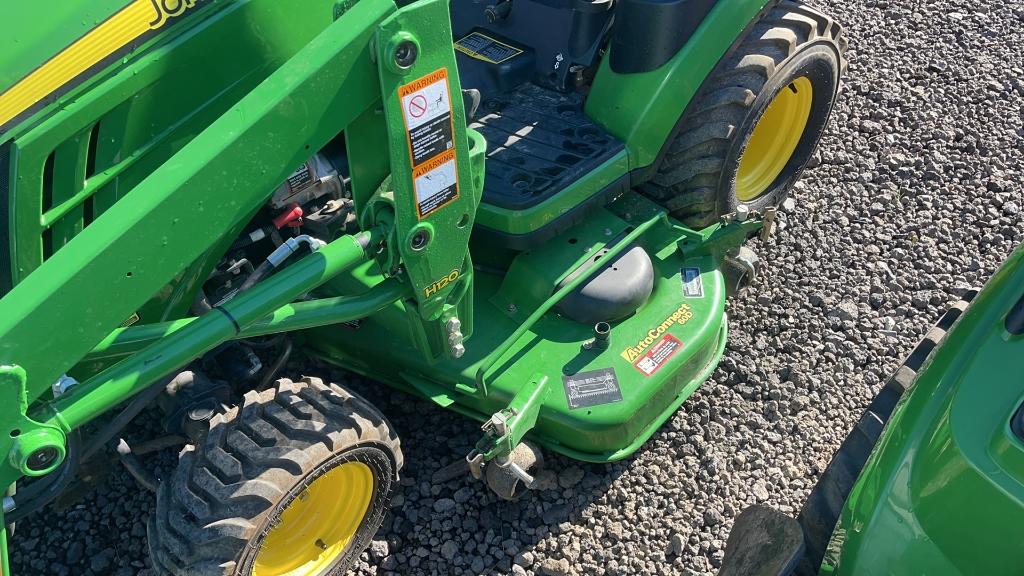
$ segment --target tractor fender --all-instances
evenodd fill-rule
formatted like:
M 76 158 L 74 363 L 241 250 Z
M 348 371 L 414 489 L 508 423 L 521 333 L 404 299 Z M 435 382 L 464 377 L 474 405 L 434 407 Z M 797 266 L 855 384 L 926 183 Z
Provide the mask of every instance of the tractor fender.
M 646 66 L 624 66 L 616 53 L 626 51 L 623 28 L 612 31 L 613 37 L 608 56 L 602 60 L 592 86 L 585 108 L 587 115 L 626 144 L 634 187 L 644 180 L 651 167 L 655 166 L 665 143 L 669 141 L 681 115 L 705 79 L 742 39 L 749 28 L 759 20 L 762 13 L 776 4 L 775 0 L 732 0 L 715 2 L 696 28 L 675 29 L 676 19 L 663 19 L 657 22 L 659 26 L 672 29 L 670 33 L 683 36 L 691 29 L 693 33 L 683 42 L 672 42 L 670 35 L 653 33 L 662 39 L 657 42 L 661 56 L 678 44 L 673 55 L 656 68 L 648 70 Z M 619 8 L 635 8 L 639 19 L 644 19 L 643 14 L 657 12 L 645 8 L 644 3 L 637 1 L 635 7 L 624 4 Z M 632 27 L 634 36 L 649 32 Z M 697 18 L 704 11 L 697 10 Z

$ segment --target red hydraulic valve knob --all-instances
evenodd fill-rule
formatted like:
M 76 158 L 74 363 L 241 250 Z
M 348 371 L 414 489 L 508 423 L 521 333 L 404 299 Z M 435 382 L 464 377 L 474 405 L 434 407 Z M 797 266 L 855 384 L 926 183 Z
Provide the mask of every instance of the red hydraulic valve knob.
M 290 210 L 282 213 L 272 220 L 275 228 L 280 229 L 288 225 L 301 219 L 303 215 L 303 210 L 300 206 L 296 205 Z

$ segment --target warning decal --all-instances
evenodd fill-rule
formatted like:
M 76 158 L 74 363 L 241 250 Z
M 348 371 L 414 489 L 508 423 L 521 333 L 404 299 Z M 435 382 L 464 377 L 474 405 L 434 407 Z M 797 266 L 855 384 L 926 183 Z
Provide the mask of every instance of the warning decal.
M 578 373 L 573 375 L 563 376 L 563 384 L 569 408 L 574 409 L 617 402 L 622 400 L 621 390 L 614 370 L 610 368 Z
M 443 68 L 398 88 L 408 140 L 419 219 L 423 218 L 458 198 L 457 164 L 453 144 L 453 129 L 447 71 Z
M 313 172 L 308 163 L 304 163 L 287 178 L 287 185 L 291 193 L 296 193 L 310 186 L 313 182 Z
M 497 40 L 479 32 L 473 32 L 454 43 L 455 49 L 475 59 L 494 64 L 500 64 L 523 53 L 523 50 Z
M 414 181 L 418 211 L 420 218 L 424 217 L 453 201 L 458 197 L 455 151 L 450 150 L 445 153 L 426 163 L 414 168 Z
M 647 376 L 651 376 L 655 373 L 674 355 L 683 347 L 682 342 L 670 334 L 666 334 L 664 337 L 634 363 L 634 367 Z
M 681 268 L 681 279 L 683 286 L 683 295 L 687 298 L 702 298 L 704 294 L 700 268 L 696 267 Z

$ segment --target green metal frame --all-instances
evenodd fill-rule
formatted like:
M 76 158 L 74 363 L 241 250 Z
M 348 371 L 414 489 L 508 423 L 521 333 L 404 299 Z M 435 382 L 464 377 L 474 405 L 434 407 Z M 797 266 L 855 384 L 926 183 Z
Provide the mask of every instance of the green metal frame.
M 15 288 L 0 301 L 0 363 L 10 366 L 0 371 L 0 393 L 17 402 L 5 402 L 0 450 L 9 456 L 0 467 L 0 483 L 7 485 L 26 474 L 41 475 L 57 467 L 65 451 L 63 433 L 90 420 L 221 341 L 225 340 L 350 266 L 371 257 L 365 249 L 380 246 L 391 228 L 338 240 L 293 265 L 288 270 L 154 343 L 51 402 L 35 402 L 49 392 L 49 382 L 69 370 L 114 328 L 203 256 L 210 258 L 210 238 L 232 237 L 293 167 L 380 101 L 371 42 L 384 20 L 396 7 L 386 0 L 362 0 L 325 29 L 144 179 L 43 263 L 29 261 L 15 268 L 23 271 Z M 14 141 L 13 166 L 25 166 L 23 154 L 47 148 L 37 141 L 76 131 L 74 111 L 54 116 Z M 33 454 L 45 448 L 57 449 L 58 457 L 39 470 L 26 465 Z M 130 69 L 107 84 L 136 83 Z M 16 172 L 11 179 L 26 191 L 35 188 Z M 21 246 L 12 246 L 13 256 L 40 254 Z M 99 95 L 81 107 L 110 105 Z M 443 2 L 425 4 L 448 16 Z M 321 321 L 335 321 L 329 313 Z
M 449 22 L 446 2 L 422 2 L 397 12 L 393 3 L 381 0 L 359 1 L 285 63 L 101 215 L 96 226 L 88 226 L 20 282 L 0 303 L 0 362 L 17 366 L 28 375 L 24 394 L 33 399 L 41 397 L 51 383 L 77 363 L 116 326 L 211 249 L 209 237 L 231 237 L 296 165 L 382 101 L 390 137 L 392 186 L 377 193 L 388 198 L 356 198 L 381 221 L 380 238 L 360 238 L 361 248 L 385 246 L 391 260 L 403 263 L 402 271 L 424 316 L 438 318 L 448 296 L 460 285 L 458 281 L 424 298 L 424 287 L 466 262 L 468 238 L 482 178 L 473 176 L 469 145 L 456 145 L 464 191 L 457 202 L 426 221 L 415 219 L 408 162 L 397 100 L 391 97 L 401 81 L 438 68 L 451 68 L 451 92 L 460 93 L 447 26 L 430 26 L 431 22 Z M 90 395 L 90 404 L 109 407 L 146 384 L 153 362 L 141 357 L 184 334 L 218 338 L 226 318 L 219 313 L 204 316 L 115 367 L 116 374 L 135 375 L 136 384 L 121 390 L 108 370 L 78 389 L 102 390 L 98 400 Z M 231 319 L 239 329 L 336 274 L 335 263 L 354 264 L 353 257 L 331 258 L 337 243 L 353 244 L 353 238 L 343 238 L 289 269 L 276 284 L 302 285 L 299 271 L 307 266 L 321 274 L 316 282 L 299 291 L 287 290 L 284 301 L 276 302 L 265 289 L 258 290 L 260 304 Z M 396 69 L 392 56 L 397 39 L 416 42 L 422 57 L 409 69 Z M 162 350 L 158 370 L 180 364 L 211 346 L 198 345 L 170 354 Z M 55 138 L 46 124 L 13 142 L 15 158 L 35 148 L 34 134 Z M 418 228 L 437 228 L 427 249 L 413 254 L 406 238 Z M 469 142 L 460 99 L 452 103 L 456 142 Z M 79 391 L 61 400 L 61 407 L 72 409 L 86 394 Z M 92 186 L 65 200 L 81 203 L 101 186 Z M 56 414 L 53 418 L 72 427 L 83 422 Z M 40 332 L 39 326 L 70 326 L 74 329 Z M 81 306 L 91 297 L 104 300 L 104 306 Z M 87 181 L 78 161 L 74 180 Z M 74 119 L 55 119 L 65 130 Z M 182 232 L 188 230 L 205 230 L 203 236 Z M 247 293 L 236 301 L 253 302 Z M 0 483 L 14 478 L 0 474 Z M 41 223 L 54 218 L 44 213 Z M 30 181 L 24 188 L 37 189 Z M 381 185 L 379 180 L 364 189 Z

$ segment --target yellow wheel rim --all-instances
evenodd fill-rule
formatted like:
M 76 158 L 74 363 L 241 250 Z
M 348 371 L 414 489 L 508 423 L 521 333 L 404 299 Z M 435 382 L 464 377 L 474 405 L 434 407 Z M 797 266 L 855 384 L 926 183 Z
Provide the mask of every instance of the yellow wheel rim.
M 740 160 L 736 180 L 736 196 L 739 201 L 751 201 L 766 191 L 779 176 L 790 160 L 804 132 L 810 116 L 813 99 L 813 85 L 807 77 L 800 77 L 793 81 L 776 95 L 755 127 Z
M 263 542 L 256 558 L 253 576 L 316 576 L 322 574 L 343 554 L 355 535 L 368 510 L 373 492 L 374 480 L 372 472 L 365 463 L 354 461 L 339 465 L 317 479 L 293 500 L 281 514 L 279 523 L 272 529 Z

